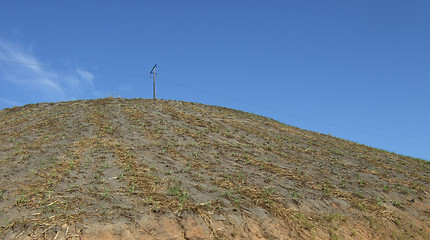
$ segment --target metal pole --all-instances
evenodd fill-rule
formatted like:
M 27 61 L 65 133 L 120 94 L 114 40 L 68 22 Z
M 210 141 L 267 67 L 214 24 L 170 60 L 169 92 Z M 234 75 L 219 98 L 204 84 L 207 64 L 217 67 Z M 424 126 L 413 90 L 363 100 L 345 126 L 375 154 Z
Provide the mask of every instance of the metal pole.
M 151 74 L 153 74 L 153 98 L 155 101 L 156 97 L 156 89 L 155 85 L 156 73 L 155 71 L 157 67 L 157 64 L 155 64 L 150 73 Z
M 154 71 L 153 78 L 153 98 L 155 101 L 156 97 L 156 93 L 155 90 L 156 92 L 155 81 L 155 73 Z

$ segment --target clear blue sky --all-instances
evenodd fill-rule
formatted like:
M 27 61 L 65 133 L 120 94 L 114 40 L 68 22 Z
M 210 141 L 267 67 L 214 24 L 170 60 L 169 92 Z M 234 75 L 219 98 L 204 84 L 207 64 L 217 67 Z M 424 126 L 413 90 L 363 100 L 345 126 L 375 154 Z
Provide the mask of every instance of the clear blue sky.
M 0 109 L 32 103 L 120 96 L 126 98 L 152 98 L 152 79 L 149 73 L 154 64 L 158 64 L 157 94 L 158 98 L 190 101 L 235 108 L 273 118 L 290 125 L 331 135 L 402 154 L 430 160 L 430 1 L 380 0 L 335 1 L 275 0 L 157 1 L 42 1 L 2 0 L 0 6 Z

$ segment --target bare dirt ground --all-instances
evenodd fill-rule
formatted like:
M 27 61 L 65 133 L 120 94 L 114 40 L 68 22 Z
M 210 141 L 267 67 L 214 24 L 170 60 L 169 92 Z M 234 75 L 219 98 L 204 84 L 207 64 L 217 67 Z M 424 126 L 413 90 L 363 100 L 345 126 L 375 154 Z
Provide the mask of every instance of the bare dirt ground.
M 325 135 L 296 128 L 256 115 L 225 108 L 175 101 L 108 98 L 104 99 L 28 105 L 0 111 L 0 238 L 5 239 L 430 239 L 430 164 L 426 161 L 397 155 Z

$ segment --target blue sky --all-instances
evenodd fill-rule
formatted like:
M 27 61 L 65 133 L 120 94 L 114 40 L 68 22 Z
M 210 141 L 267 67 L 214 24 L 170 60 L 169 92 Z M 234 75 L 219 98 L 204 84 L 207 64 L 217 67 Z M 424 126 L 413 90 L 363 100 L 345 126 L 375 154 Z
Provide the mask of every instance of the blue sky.
M 5 0 L 0 2 L 0 109 L 33 103 L 120 96 L 126 98 L 152 98 L 152 79 L 149 73 L 154 64 L 158 64 L 157 94 L 159 98 L 189 101 L 235 108 L 273 118 L 290 125 L 327 134 L 398 153 L 430 160 L 430 2 L 422 0 L 412 1 L 385 0 L 333 1 L 248 0 L 244 1 L 176 1 L 37 1 Z

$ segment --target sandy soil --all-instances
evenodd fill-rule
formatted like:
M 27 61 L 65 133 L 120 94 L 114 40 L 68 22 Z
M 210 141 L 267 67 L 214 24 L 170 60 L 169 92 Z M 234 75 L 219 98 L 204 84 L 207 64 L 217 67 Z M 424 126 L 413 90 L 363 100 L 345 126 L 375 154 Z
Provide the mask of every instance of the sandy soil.
M 175 101 L 106 98 L 94 100 L 36 104 L 0 110 L 0 238 L 9 239 L 430 239 L 430 163 L 425 161 L 397 155 L 325 135 L 296 128 L 256 115 L 225 108 Z

